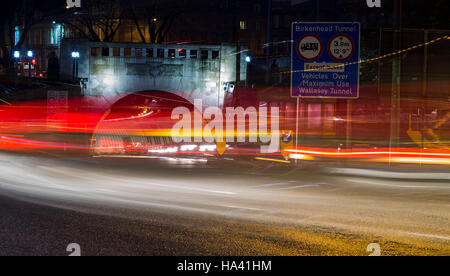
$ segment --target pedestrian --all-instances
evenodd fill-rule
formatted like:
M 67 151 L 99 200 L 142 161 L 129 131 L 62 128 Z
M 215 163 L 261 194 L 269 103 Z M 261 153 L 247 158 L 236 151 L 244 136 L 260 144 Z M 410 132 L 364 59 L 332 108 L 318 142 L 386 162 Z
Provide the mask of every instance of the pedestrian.
M 47 67 L 48 79 L 51 80 L 55 81 L 59 80 L 59 71 L 60 69 L 59 60 L 55 52 L 51 52 L 48 59 L 48 69 Z

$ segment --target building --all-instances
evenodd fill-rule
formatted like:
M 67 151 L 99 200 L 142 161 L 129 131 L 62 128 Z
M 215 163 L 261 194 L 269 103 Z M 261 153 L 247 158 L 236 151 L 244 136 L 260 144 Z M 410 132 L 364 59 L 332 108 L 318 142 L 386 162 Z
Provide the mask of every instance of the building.
M 106 42 L 90 42 L 86 40 L 66 39 L 61 43 L 61 79 L 70 80 L 75 77 L 86 79 L 85 95 L 91 95 L 112 96 L 150 90 L 156 90 L 170 92 L 180 96 L 193 103 L 195 99 L 202 99 L 205 106 L 222 105 L 227 92 L 232 92 L 232 88 L 238 78 L 245 83 L 247 72 L 247 63 L 244 56 L 237 60 L 235 45 L 226 44 L 214 45 L 208 45 L 147 44 Z M 79 70 L 73 68 L 76 63 Z M 76 51 L 77 55 L 71 56 Z

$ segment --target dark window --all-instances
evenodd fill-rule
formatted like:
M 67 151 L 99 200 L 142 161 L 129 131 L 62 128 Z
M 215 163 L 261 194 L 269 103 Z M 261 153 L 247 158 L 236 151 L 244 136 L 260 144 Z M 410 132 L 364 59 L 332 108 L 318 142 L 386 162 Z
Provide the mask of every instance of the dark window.
M 198 51 L 196 50 L 190 50 L 190 58 L 193 59 L 197 59 L 198 55 Z
M 219 51 L 213 51 L 212 54 L 212 59 L 217 59 L 219 56 Z
M 141 48 L 136 48 L 135 51 L 135 56 L 138 57 L 143 57 L 143 49 Z
M 99 56 L 99 48 L 91 48 L 91 56 Z
M 148 48 L 146 51 L 146 57 L 154 57 L 154 52 L 153 48 Z
M 201 59 L 204 60 L 208 59 L 208 51 L 206 50 L 202 50 L 201 53 Z
M 163 49 L 158 49 L 157 53 L 157 57 L 160 58 L 164 58 L 164 54 L 165 50 Z
M 178 54 L 180 58 L 186 58 L 186 49 L 178 49 Z
M 113 56 L 115 57 L 119 57 L 120 55 L 120 48 L 113 48 Z
M 175 49 L 169 49 L 168 52 L 168 57 L 171 58 L 175 58 Z
M 108 48 L 102 48 L 102 56 L 104 57 L 108 57 L 110 54 L 110 49 Z
M 130 57 L 131 55 L 131 48 L 124 48 L 124 56 L 126 57 Z

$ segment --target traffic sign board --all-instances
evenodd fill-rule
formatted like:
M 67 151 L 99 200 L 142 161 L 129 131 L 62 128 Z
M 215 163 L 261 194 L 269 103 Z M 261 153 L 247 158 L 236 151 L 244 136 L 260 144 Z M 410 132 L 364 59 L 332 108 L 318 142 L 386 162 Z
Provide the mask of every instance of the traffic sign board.
M 292 30 L 293 48 L 292 55 L 292 70 L 291 93 L 292 97 L 319 98 L 339 98 L 354 99 L 359 97 L 359 76 L 360 68 L 359 64 L 360 56 L 360 23 L 292 23 Z

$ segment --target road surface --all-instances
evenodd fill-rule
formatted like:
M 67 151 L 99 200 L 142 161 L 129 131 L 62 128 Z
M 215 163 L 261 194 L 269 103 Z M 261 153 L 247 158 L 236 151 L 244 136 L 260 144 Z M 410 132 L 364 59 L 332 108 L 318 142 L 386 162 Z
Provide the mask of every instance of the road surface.
M 279 166 L 244 166 L 232 161 L 210 165 L 201 160 L 175 159 L 148 159 L 96 158 L 84 159 L 29 156 L 0 153 L 0 255 L 69 255 L 66 249 L 70 243 L 80 244 L 82 255 L 305 255 L 368 255 L 367 246 L 372 243 L 380 244 L 382 255 L 450 255 L 450 173 L 431 174 L 387 172 L 352 169 L 293 170 Z

